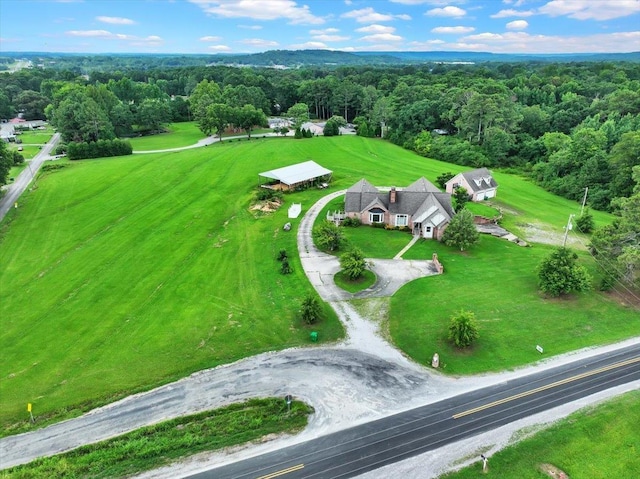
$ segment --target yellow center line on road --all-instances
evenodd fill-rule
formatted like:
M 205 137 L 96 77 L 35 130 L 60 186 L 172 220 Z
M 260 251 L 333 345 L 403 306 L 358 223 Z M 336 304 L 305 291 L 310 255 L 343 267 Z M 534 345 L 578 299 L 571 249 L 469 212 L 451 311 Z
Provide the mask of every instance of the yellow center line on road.
M 452 418 L 457 419 L 469 415 L 518 399 L 565 384 L 604 372 L 631 364 L 640 362 L 640 357 L 638 357 L 617 363 L 571 377 L 521 393 L 496 401 L 459 413 L 453 415 Z
M 304 464 L 301 464 L 294 466 L 278 471 L 265 475 L 259 477 L 256 479 L 270 479 L 287 474 L 293 472 L 300 470 L 304 468 Z

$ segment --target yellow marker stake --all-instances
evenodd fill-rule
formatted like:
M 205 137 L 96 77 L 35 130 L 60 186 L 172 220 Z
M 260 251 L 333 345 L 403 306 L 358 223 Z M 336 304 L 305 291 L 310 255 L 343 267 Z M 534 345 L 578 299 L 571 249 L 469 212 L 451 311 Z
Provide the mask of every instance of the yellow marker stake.
M 32 405 L 33 404 L 29 403 L 27 405 L 27 410 L 28 412 L 32 412 Z
M 33 424 L 35 421 L 35 420 L 33 416 L 32 409 L 32 403 L 28 403 L 27 406 L 27 410 L 30 414 L 30 420 Z

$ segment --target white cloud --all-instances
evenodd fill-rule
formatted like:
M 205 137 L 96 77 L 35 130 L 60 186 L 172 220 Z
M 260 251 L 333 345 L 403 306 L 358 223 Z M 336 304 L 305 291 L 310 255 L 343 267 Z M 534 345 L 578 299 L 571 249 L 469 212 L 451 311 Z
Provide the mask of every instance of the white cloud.
M 558 16 L 568 16 L 580 20 L 607 20 L 626 16 L 640 12 L 640 0 L 553 0 L 538 8 L 539 12 L 553 17 Z
M 238 25 L 239 28 L 253 30 L 261 30 L 263 27 L 260 25 Z
M 327 28 L 325 29 L 313 29 L 308 32 L 312 35 L 318 35 L 331 34 L 338 33 L 340 29 L 334 28 Z
M 120 17 L 98 16 L 97 15 L 96 20 L 103 23 L 118 25 L 133 25 L 137 23 L 133 20 L 126 18 Z
M 640 50 L 640 31 L 633 31 L 629 32 L 622 32 L 577 36 L 532 35 L 525 32 L 507 32 L 503 34 L 496 34 L 487 32 L 462 38 L 462 42 L 481 42 L 484 49 L 497 53 L 582 53 L 631 52 Z
M 212 45 L 207 48 L 215 52 L 226 52 L 231 51 L 231 48 L 226 45 L 220 45 L 222 44 L 218 45 Z
M 279 45 L 279 43 L 275 41 L 268 40 L 255 38 L 249 39 L 243 39 L 238 42 L 247 45 L 257 47 L 275 47 Z
M 327 45 L 321 42 L 310 41 L 300 44 L 298 44 L 290 45 L 289 48 L 294 50 L 315 49 L 328 49 Z
M 341 15 L 341 18 L 352 18 L 359 23 L 371 23 L 391 21 L 395 19 L 410 20 L 410 16 L 403 14 L 398 15 L 382 14 L 377 12 L 371 7 L 350 11 Z
M 403 37 L 389 33 L 379 33 L 381 34 L 376 34 L 364 36 L 359 40 L 370 42 L 399 42 L 403 40 Z
M 298 6 L 296 2 L 292 0 L 187 0 L 197 5 L 209 14 L 225 18 L 240 18 L 244 17 L 259 20 L 274 20 L 283 18 L 288 19 L 290 24 L 321 24 L 325 22 L 323 18 L 313 15 L 307 5 Z
M 520 17 L 528 17 L 533 15 L 536 13 L 532 10 L 520 11 L 513 9 L 504 9 L 495 14 L 489 16 L 492 18 L 497 18 Z
M 312 37 L 315 41 L 316 40 L 323 42 L 337 42 L 349 40 L 350 38 L 349 36 L 331 35 L 324 34 L 322 35 L 316 35 Z
M 110 32 L 105 30 L 72 30 L 65 33 L 70 36 L 83 37 L 111 38 L 115 35 Z
M 198 40 L 205 42 L 215 42 L 220 41 L 221 37 L 217 36 L 206 36 L 202 37 Z
M 526 29 L 529 25 L 527 21 L 523 20 L 516 20 L 506 24 L 506 25 L 507 30 L 522 30 Z
M 452 27 L 436 27 L 431 30 L 432 33 L 451 34 L 464 34 L 469 33 L 475 31 L 475 27 L 455 26 Z
M 137 46 L 158 46 L 163 43 L 163 39 L 160 36 L 152 35 L 145 37 L 140 37 L 132 35 L 115 33 L 105 30 L 73 30 L 65 32 L 67 36 L 86 38 L 96 38 L 106 40 L 130 41 L 130 45 Z
M 462 4 L 466 3 L 466 0 L 390 0 L 391 2 L 396 3 L 408 5 L 412 5 L 427 4 L 438 6 L 444 6 L 454 4 Z
M 458 7 L 451 6 L 447 6 L 443 8 L 435 8 L 427 11 L 424 15 L 430 16 L 453 17 L 461 17 L 466 15 L 466 11 Z
M 414 51 L 428 50 L 434 46 L 439 46 L 446 43 L 445 41 L 438 39 L 430 40 L 423 42 L 413 41 L 408 43 L 409 48 Z
M 365 33 L 392 33 L 396 30 L 394 27 L 381 25 L 377 24 L 373 24 L 366 27 L 362 27 L 355 30 L 358 32 Z

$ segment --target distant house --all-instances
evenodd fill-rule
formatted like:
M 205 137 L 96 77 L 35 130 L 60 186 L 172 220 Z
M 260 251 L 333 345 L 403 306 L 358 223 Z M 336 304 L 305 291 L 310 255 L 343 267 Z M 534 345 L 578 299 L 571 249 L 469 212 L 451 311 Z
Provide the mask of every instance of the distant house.
M 473 201 L 481 201 L 495 197 L 497 192 L 498 185 L 489 170 L 485 168 L 481 168 L 475 170 L 459 173 L 449 180 L 446 184 L 446 192 L 452 194 L 459 187 L 465 188 L 471 197 Z
M 423 177 L 405 188 L 378 189 L 363 178 L 347 190 L 345 198 L 345 213 L 347 217 L 358 218 L 364 224 L 382 223 L 394 227 L 407 227 L 416 235 L 426 238 L 440 239 L 451 219 L 455 214 L 451 204 L 451 195 L 440 191 L 437 187 Z

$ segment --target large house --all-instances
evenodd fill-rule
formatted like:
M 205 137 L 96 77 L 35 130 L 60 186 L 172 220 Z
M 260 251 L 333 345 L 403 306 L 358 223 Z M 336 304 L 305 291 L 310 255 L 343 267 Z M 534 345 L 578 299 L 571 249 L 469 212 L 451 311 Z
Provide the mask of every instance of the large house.
M 443 192 L 423 177 L 405 188 L 392 188 L 384 190 L 378 189 L 363 178 L 347 190 L 345 198 L 345 216 L 359 219 L 364 224 L 382 223 L 389 226 L 410 228 L 414 234 L 427 238 L 440 239 L 449 222 L 455 213 L 451 204 L 451 195 Z
M 485 168 L 480 168 L 475 170 L 459 173 L 452 178 L 445 184 L 447 192 L 451 194 L 459 187 L 465 188 L 473 201 L 481 201 L 495 197 L 498 186 L 490 171 Z

